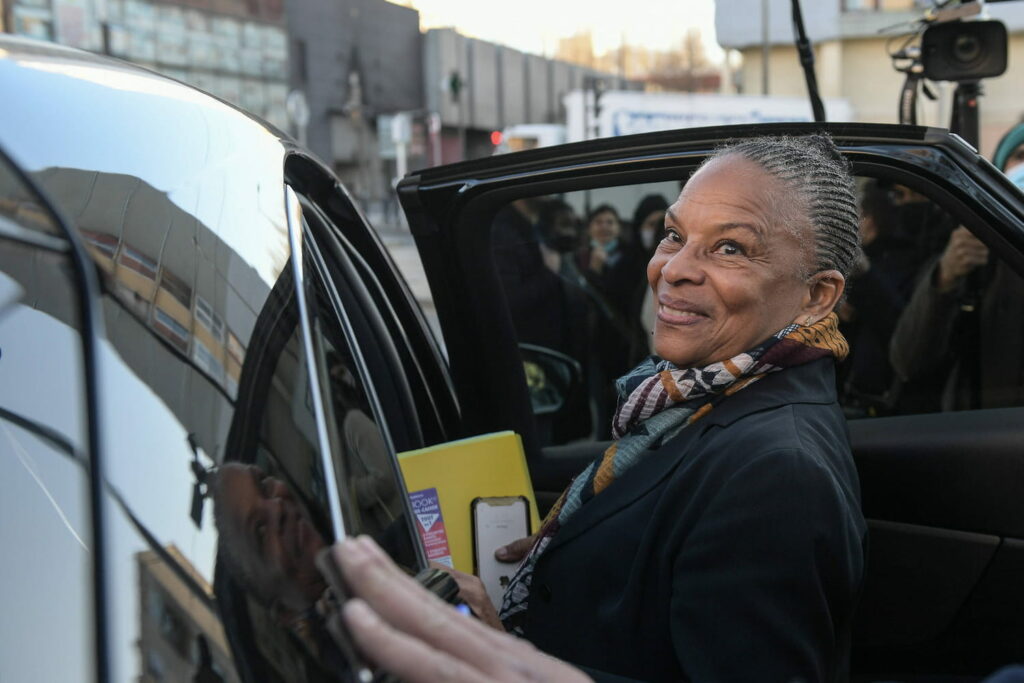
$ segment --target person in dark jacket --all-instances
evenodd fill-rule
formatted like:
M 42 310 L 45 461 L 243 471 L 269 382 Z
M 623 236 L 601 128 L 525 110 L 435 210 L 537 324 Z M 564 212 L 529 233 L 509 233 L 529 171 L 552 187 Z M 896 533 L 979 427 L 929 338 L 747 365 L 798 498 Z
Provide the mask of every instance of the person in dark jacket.
M 891 365 L 904 383 L 937 377 L 947 377 L 938 409 L 959 410 L 1024 405 L 1024 352 L 1020 349 L 1024 336 L 1024 279 L 1007 264 L 991 255 L 988 248 L 964 226 L 954 229 L 942 254 L 926 265 L 896 326 L 889 347 Z M 992 161 L 1024 190 L 1024 123 L 1020 123 L 1006 133 L 998 145 Z
M 586 220 L 588 243 L 577 252 L 577 266 L 584 279 L 583 284 L 593 305 L 588 328 L 591 352 L 588 361 L 588 384 L 592 392 L 596 412 L 597 438 L 608 438 L 611 413 L 614 406 L 614 380 L 628 370 L 636 361 L 637 349 L 644 349 L 645 337 L 639 323 L 639 315 L 634 305 L 635 293 L 642 280 L 646 261 L 641 250 L 624 235 L 619 215 L 611 205 L 602 204 L 591 211 Z
M 506 593 L 500 614 L 504 628 L 530 641 L 530 646 L 438 606 L 406 583 L 371 544 L 356 539 L 334 550 L 358 600 L 346 610 L 348 624 L 368 656 L 406 680 L 595 680 L 840 681 L 847 678 L 852 619 L 863 575 L 866 528 L 844 419 L 836 399 L 834 364 L 848 352 L 834 312 L 858 252 L 857 205 L 848 169 L 828 137 L 747 140 L 718 151 L 690 180 L 666 215 L 666 234 L 646 270 L 659 308 L 654 340 L 657 353 L 616 382 L 620 400 L 613 422 L 614 443 L 572 482 L 534 537 L 497 553 L 506 560 L 530 546 Z M 487 601 L 472 600 L 474 578 L 457 575 L 467 600 L 486 624 L 499 625 Z

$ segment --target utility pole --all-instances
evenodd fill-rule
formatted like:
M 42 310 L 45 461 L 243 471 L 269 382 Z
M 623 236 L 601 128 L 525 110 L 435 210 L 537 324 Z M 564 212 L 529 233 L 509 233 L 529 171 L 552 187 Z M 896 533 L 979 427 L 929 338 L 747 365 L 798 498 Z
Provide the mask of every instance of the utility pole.
M 762 41 L 762 94 L 769 95 L 769 64 L 771 43 L 770 42 L 770 18 L 769 14 L 770 8 L 770 0 L 761 0 Z

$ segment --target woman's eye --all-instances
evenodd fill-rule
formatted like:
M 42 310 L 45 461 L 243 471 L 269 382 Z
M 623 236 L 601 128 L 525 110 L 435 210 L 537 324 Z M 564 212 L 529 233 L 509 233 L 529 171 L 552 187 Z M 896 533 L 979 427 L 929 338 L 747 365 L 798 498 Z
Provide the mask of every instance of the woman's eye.
M 739 245 L 734 242 L 726 241 L 719 244 L 716 248 L 715 253 L 731 256 L 734 255 L 744 255 L 745 253 L 744 249 Z
M 663 241 L 674 243 L 682 243 L 682 239 L 680 235 L 673 230 L 665 228 L 663 233 L 662 240 Z

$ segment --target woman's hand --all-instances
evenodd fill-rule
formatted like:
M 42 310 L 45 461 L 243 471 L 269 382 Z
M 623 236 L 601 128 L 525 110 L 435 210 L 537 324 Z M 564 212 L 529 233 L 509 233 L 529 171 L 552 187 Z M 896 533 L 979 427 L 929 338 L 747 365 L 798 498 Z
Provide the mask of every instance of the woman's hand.
M 548 680 L 552 681 L 581 682 L 590 680 L 585 674 L 565 663 L 540 652 L 529 643 L 488 627 L 460 613 L 401 572 L 370 538 L 361 537 L 343 541 L 332 548 L 331 555 L 340 567 L 352 597 L 343 608 L 345 622 L 361 652 L 383 669 L 410 683 L 425 683 L 437 681 L 475 682 L 496 681 L 518 682 Z
M 459 596 L 482 622 L 504 633 L 504 627 L 498 615 L 496 608 L 492 603 L 482 582 L 477 576 L 464 573 L 437 562 L 431 562 L 430 565 L 434 568 L 448 573 L 456 582 L 459 588 Z
M 502 562 L 509 563 L 518 562 L 525 558 L 536 541 L 537 533 L 533 535 L 519 539 L 499 548 L 495 552 L 495 558 Z

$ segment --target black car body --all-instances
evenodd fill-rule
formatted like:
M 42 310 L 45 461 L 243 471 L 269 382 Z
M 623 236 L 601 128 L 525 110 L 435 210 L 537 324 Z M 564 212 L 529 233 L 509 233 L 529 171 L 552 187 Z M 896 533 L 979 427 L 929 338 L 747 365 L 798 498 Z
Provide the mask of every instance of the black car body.
M 0 150 L 0 425 L 3 429 L 4 626 L 0 678 L 15 680 L 191 680 L 331 680 L 333 655 L 316 634 L 280 624 L 218 555 L 218 525 L 208 504 L 207 470 L 231 461 L 259 464 L 292 487 L 325 540 L 333 535 L 326 502 L 372 466 L 332 462 L 356 417 L 393 462 L 393 453 L 507 428 L 521 433 L 539 501 L 548 503 L 606 444 L 579 431 L 560 440 L 544 425 L 559 418 L 538 410 L 523 375 L 523 361 L 545 356 L 522 350 L 503 284 L 492 221 L 514 199 L 683 180 L 721 141 L 742 136 L 805 133 L 815 126 L 792 124 L 687 130 L 586 142 L 425 170 L 404 179 L 398 190 L 430 283 L 446 346 L 446 358 L 382 243 L 331 172 L 277 131 L 205 94 L 136 67 L 51 45 L 7 38 L 0 42 Z M 871 532 L 869 566 L 854 655 L 855 675 L 981 674 L 1024 656 L 1024 406 L 954 412 L 907 412 L 849 420 Z M 1013 271 L 1024 272 L 1024 196 L 969 146 L 940 130 L 911 127 L 835 123 L 826 127 L 859 174 L 911 189 L 982 237 Z M 394 554 L 413 571 L 424 568 L 423 554 L 407 523 L 392 530 Z M 350 514 L 370 521 L 390 491 Z M 405 502 L 389 507 L 388 520 L 409 516 Z

